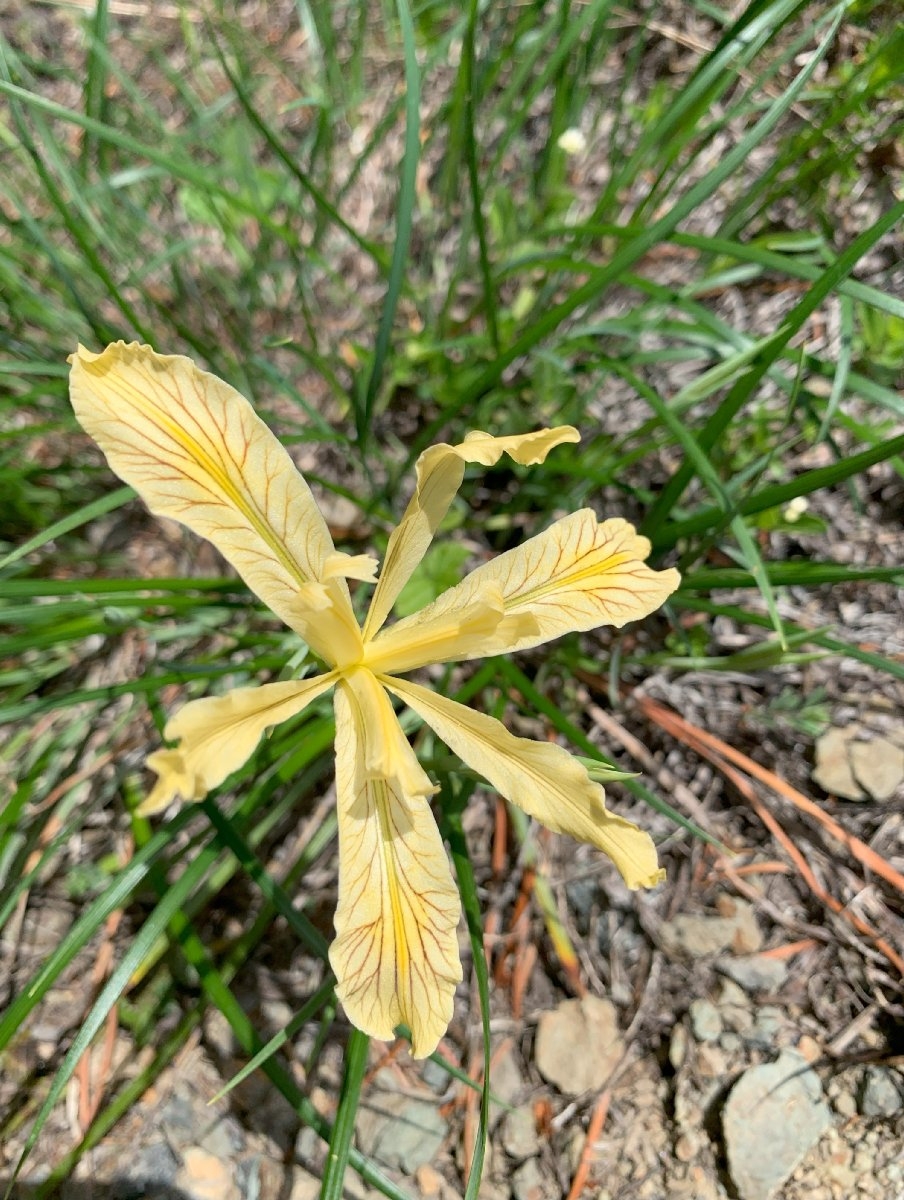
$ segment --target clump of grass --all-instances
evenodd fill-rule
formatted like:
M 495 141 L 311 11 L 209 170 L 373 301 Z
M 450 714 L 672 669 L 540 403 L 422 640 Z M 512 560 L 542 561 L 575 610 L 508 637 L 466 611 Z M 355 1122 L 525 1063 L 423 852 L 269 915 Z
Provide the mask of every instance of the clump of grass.
M 75 427 L 65 399 L 65 359 L 77 338 L 95 347 L 124 336 L 190 354 L 239 387 L 315 467 L 308 477 L 352 507 L 347 536 L 380 543 L 399 509 L 399 487 L 417 453 L 437 437 L 574 422 L 586 436 L 580 450 L 514 490 L 500 471 L 451 520 L 498 551 L 516 534 L 541 528 L 558 510 L 604 499 L 642 522 L 658 556 L 680 564 L 685 581 L 671 608 L 672 633 L 613 647 L 607 689 L 651 669 L 737 668 L 712 660 L 691 632 L 721 616 L 738 622 L 753 641 L 744 670 L 770 672 L 816 647 L 904 677 L 900 661 L 781 618 L 783 589 L 901 579 L 897 569 L 836 564 L 831 554 L 773 562 L 768 538 L 789 499 L 845 486 L 856 495 L 872 467 L 903 475 L 899 395 L 904 309 L 880 256 L 903 212 L 884 174 L 899 93 L 900 29 L 870 31 L 864 5 L 832 4 L 817 15 L 797 0 L 755 0 L 734 20 L 705 5 L 706 46 L 643 10 L 625 15 L 606 0 L 533 6 L 369 6 L 349 1 L 328 7 L 300 4 L 282 28 L 250 26 L 224 8 L 138 26 L 100 2 L 91 18 L 53 12 L 71 47 L 69 61 L 46 62 L 26 18 L 0 46 L 5 166 L 0 182 L 0 479 L 5 503 L 0 564 L 4 768 L 17 783 L 0 814 L 0 926 L 12 930 L 34 887 L 65 868 L 68 842 L 108 808 L 135 843 L 124 866 L 109 859 L 54 953 L 10 995 L 0 1026 L 1 1054 L 117 910 L 132 911 L 137 893 L 155 898 L 57 1060 L 5 1121 L 5 1134 L 30 1121 L 21 1167 L 84 1053 L 115 1006 L 149 1056 L 135 1077 L 114 1077 L 103 1109 L 35 1194 L 49 1195 L 170 1062 L 210 1008 L 223 1013 L 237 1041 L 301 1118 L 331 1142 L 324 1196 L 339 1196 L 346 1162 L 389 1197 L 404 1194 L 350 1145 L 367 1046 L 353 1034 L 336 1122 L 319 1116 L 278 1057 L 239 1006 L 232 981 L 281 916 L 313 957 L 325 957 L 323 934 L 291 900 L 335 832 L 328 814 L 276 872 L 261 855 L 327 772 L 331 719 L 318 708 L 275 733 L 216 805 L 208 801 L 153 830 L 132 814 L 144 750 L 159 738 L 175 684 L 183 697 L 271 675 L 298 651 L 231 579 L 187 572 L 146 578 L 99 531 L 142 526 L 129 489 L 118 488 Z M 518 664 L 504 660 L 442 685 L 478 705 L 529 703 L 581 752 L 599 758 L 575 701 L 553 706 Z M 474 872 L 457 812 L 473 781 L 445 763 L 444 817 L 468 917 L 489 1058 L 486 979 Z M 247 878 L 260 900 L 239 934 L 214 950 L 203 936 L 205 914 L 234 878 Z M 332 1037 L 336 1011 L 328 979 L 295 1020 L 319 1025 L 316 1047 Z M 575 640 L 547 650 L 539 677 L 564 680 L 587 665 Z M 422 597 L 442 589 L 463 562 L 430 558 L 416 583 Z M 861 187 L 869 218 L 851 235 L 835 233 L 850 192 Z M 780 299 L 748 314 L 728 302 L 736 289 Z M 558 141 L 567 128 L 582 129 L 588 148 L 571 158 Z M 792 471 L 793 452 L 823 444 L 823 463 Z M 484 1120 L 466 1194 L 476 1196 L 487 1138 Z M 814 338 L 814 316 L 829 313 L 839 336 Z M 636 795 L 664 807 L 665 797 L 629 781 Z M 177 1020 L 157 1032 L 182 995 Z M 179 993 L 186 971 L 198 994 Z M 692 56 L 674 75 L 664 65 Z

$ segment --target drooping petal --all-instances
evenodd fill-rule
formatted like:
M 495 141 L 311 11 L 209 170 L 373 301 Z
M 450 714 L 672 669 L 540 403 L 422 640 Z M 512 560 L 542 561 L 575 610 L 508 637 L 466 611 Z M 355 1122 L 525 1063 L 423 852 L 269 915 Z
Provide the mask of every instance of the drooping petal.
M 633 526 L 619 517 L 599 522 L 591 509 L 581 510 L 556 522 L 549 529 L 478 568 L 428 606 L 382 631 L 368 650 L 368 660 L 387 672 L 397 670 L 390 654 L 395 647 L 424 647 L 421 658 L 409 652 L 402 671 L 443 659 L 430 659 L 430 632 L 446 627 L 457 612 L 465 611 L 492 588 L 502 594 L 505 617 L 476 648 L 462 646 L 461 654 L 448 654 L 459 659 L 508 653 L 531 647 L 573 631 L 585 631 L 605 624 L 619 627 L 632 620 L 641 619 L 658 608 L 677 587 L 681 577 L 675 569 L 655 571 L 643 562 L 650 552 L 650 541 L 637 534 Z
M 71 357 L 70 395 L 77 419 L 103 450 L 114 472 L 136 489 L 153 513 L 175 519 L 212 542 L 260 598 L 329 661 L 355 661 L 359 639 L 339 558 L 326 524 L 307 485 L 282 446 L 244 398 L 227 383 L 197 368 L 187 357 L 158 355 L 148 346 L 118 342 L 96 355 L 82 347 Z M 348 559 L 348 574 L 360 579 L 363 567 L 359 559 Z M 320 610 L 317 621 L 311 621 L 311 608 Z
M 387 1041 L 401 1022 L 410 1027 L 415 1058 L 431 1054 L 451 1021 L 455 988 L 462 975 L 456 932 L 460 914 L 460 899 L 427 797 L 436 790 L 409 746 L 390 702 L 369 671 L 353 671 L 340 682 L 335 695 L 339 840 L 339 898 L 335 919 L 337 936 L 330 950 L 330 961 L 337 978 L 337 993 L 351 1022 L 370 1035 Z
M 336 682 L 335 672 L 299 681 L 288 681 L 253 687 L 238 688 L 222 696 L 201 698 L 187 703 L 168 721 L 164 732 L 166 739 L 179 742 L 178 747 L 158 750 L 147 757 L 147 765 L 160 776 L 137 812 L 145 816 L 160 812 L 176 799 L 186 802 L 198 801 L 249 759 L 266 730 L 296 715 Z
M 505 797 L 550 828 L 597 846 L 612 859 L 630 888 L 656 886 L 665 876 L 659 868 L 655 847 L 649 835 L 630 822 L 607 811 L 602 787 L 591 781 L 582 765 L 559 745 L 515 737 L 498 721 L 410 682 L 384 677 L 382 683 L 414 710 L 465 763 L 489 781 Z
M 459 445 L 439 444 L 431 447 L 421 454 L 416 465 L 417 478 L 415 491 L 401 521 L 391 535 L 364 629 L 366 639 L 375 635 L 385 621 L 403 587 L 424 556 L 462 481 L 466 464 L 494 465 L 505 453 L 523 466 L 542 463 L 551 449 L 563 443 L 580 441 L 580 434 L 571 426 L 562 426 L 519 435 L 497 437 L 478 431 L 471 432 Z

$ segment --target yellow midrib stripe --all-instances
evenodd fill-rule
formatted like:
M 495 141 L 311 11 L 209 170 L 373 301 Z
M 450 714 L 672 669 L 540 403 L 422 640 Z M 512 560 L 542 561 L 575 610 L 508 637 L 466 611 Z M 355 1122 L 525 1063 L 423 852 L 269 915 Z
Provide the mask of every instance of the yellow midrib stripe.
M 506 602 L 506 608 L 510 609 L 533 603 L 566 590 L 574 588 L 598 575 L 607 573 L 632 560 L 635 556 L 628 552 L 613 554 L 606 560 L 562 576 L 557 577 L 547 583 L 533 588 Z
M 172 417 L 149 402 L 140 390 L 123 381 L 125 390 L 133 392 L 131 403 L 153 424 L 157 424 L 179 444 L 197 464 L 201 470 L 213 480 L 227 501 L 240 512 L 273 553 L 277 560 L 300 585 L 310 581 L 301 570 L 273 529 L 249 503 L 245 495 L 235 484 L 226 471 Z
M 373 780 L 374 800 L 380 827 L 380 834 L 384 849 L 384 856 L 386 864 L 386 874 L 398 962 L 397 973 L 399 977 L 408 975 L 410 962 L 409 951 L 400 895 L 399 882 L 396 873 L 392 868 L 392 833 L 389 822 L 388 805 L 388 783 L 383 780 Z

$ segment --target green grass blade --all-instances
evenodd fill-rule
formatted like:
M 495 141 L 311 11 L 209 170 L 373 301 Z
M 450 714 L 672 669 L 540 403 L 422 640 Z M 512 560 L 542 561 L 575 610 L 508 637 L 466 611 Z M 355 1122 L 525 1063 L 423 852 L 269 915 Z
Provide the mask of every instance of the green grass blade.
M 374 406 L 382 381 L 399 299 L 403 289 L 416 200 L 417 168 L 420 155 L 420 106 L 421 84 L 411 16 L 407 0 L 396 0 L 402 38 L 405 69 L 405 140 L 396 213 L 395 239 L 386 293 L 384 300 L 375 344 L 372 364 L 363 395 L 356 405 L 356 428 L 360 450 L 364 452 L 370 437 Z
M 346 1049 L 344 1070 L 339 1102 L 323 1176 L 320 1200 L 342 1200 L 344 1189 L 343 1185 L 353 1137 L 362 1083 L 367 1066 L 370 1038 L 358 1029 L 352 1029 Z
M 500 343 L 496 309 L 496 298 L 489 252 L 485 219 L 483 212 L 483 200 L 475 125 L 476 121 L 475 75 L 476 61 L 475 39 L 479 14 L 479 0 L 470 0 L 466 32 L 462 50 L 462 63 L 464 98 L 465 148 L 471 199 L 471 208 L 478 244 L 480 269 L 483 291 L 483 307 L 492 349 L 497 356 L 500 350 Z
M 783 94 L 774 100 L 756 123 L 707 175 L 680 197 L 665 215 L 638 233 L 636 237 L 616 250 L 607 265 L 592 272 L 590 278 L 562 301 L 537 318 L 530 328 L 485 367 L 414 441 L 408 457 L 409 466 L 445 423 L 472 405 L 496 385 L 509 365 L 532 350 L 579 308 L 595 299 L 660 242 L 669 239 L 681 221 L 697 208 L 746 161 L 751 153 L 776 127 L 802 92 L 832 44 L 844 10 L 836 6 L 829 28 L 805 65 Z M 825 286 L 824 295 L 834 286 L 834 274 L 842 278 L 860 255 L 859 249 L 857 255 L 841 270 L 836 263 L 832 280 Z M 877 236 L 857 239 L 858 244 L 865 239 L 870 246 Z M 895 220 L 887 220 L 883 229 L 889 229 Z M 838 259 L 847 264 L 849 253 Z
M 888 211 L 871 227 L 859 235 L 823 273 L 787 316 L 758 363 L 754 364 L 746 376 L 734 384 L 723 402 L 707 422 L 698 437 L 698 442 L 704 451 L 710 450 L 753 393 L 760 380 L 804 322 L 850 272 L 866 252 L 904 217 L 904 202 L 900 202 Z M 643 532 L 655 541 L 659 529 L 693 477 L 693 468 L 687 465 L 678 469 L 663 490 L 643 523 Z
M 0 559 L 0 571 L 20 560 L 55 539 L 67 534 L 102 515 L 121 507 L 135 497 L 135 491 L 130 487 L 121 487 L 103 496 L 55 522 L 41 533 L 34 536 Z M 41 582 L 38 594 L 45 595 L 45 585 Z M 0 591 L 6 590 L 0 581 Z
M 483 1086 L 481 1094 L 480 1118 L 473 1159 L 469 1166 L 464 1200 L 478 1200 L 489 1131 L 489 1107 L 491 1095 L 491 1063 L 489 979 L 484 947 L 481 904 L 462 822 L 462 813 L 473 788 L 473 782 L 464 780 L 456 784 L 447 778 L 443 781 L 439 810 L 440 828 L 450 848 L 472 949 L 472 963 L 477 985 L 480 1006 L 484 1056 Z

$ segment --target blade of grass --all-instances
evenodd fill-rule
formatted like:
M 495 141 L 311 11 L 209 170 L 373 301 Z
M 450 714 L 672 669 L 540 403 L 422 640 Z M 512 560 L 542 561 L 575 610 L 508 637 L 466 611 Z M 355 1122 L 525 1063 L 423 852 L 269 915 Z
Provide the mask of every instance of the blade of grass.
M 773 339 L 764 347 L 761 359 L 751 367 L 749 373 L 735 383 L 722 403 L 705 424 L 697 439 L 702 451 L 710 450 L 753 393 L 757 385 L 790 340 L 808 318 L 872 246 L 904 217 L 904 202 L 900 202 L 887 211 L 873 226 L 859 235 L 822 274 L 786 317 Z M 676 472 L 663 489 L 643 523 L 643 532 L 655 542 L 660 528 L 693 477 L 693 467 L 684 464 Z
M 49 542 L 66 534 L 101 516 L 122 506 L 134 498 L 136 492 L 130 487 L 122 487 L 112 491 L 55 522 L 41 533 L 37 534 L 0 559 L 0 571 L 39 549 Z M 0 590 L 5 585 L 0 582 Z M 42 590 L 39 594 L 47 594 Z
M 491 1094 L 491 1061 L 489 980 L 484 948 L 481 904 L 462 822 L 462 814 L 474 785 L 466 780 L 456 784 L 448 777 L 443 780 L 439 808 L 439 822 L 441 830 L 450 847 L 472 950 L 472 965 L 477 984 L 480 1007 L 484 1057 L 483 1086 L 481 1094 L 480 1117 L 473 1158 L 469 1166 L 464 1200 L 477 1200 L 484 1166 L 489 1128 L 489 1109 Z
M 355 406 L 356 431 L 361 452 L 365 453 L 370 438 L 374 406 L 382 381 L 399 299 L 405 283 L 405 274 L 416 200 L 417 170 L 420 153 L 420 107 L 421 85 L 412 21 L 407 0 L 395 0 L 402 37 L 405 75 L 405 139 L 396 212 L 395 239 L 387 286 L 375 343 L 372 364 L 363 395 Z
M 331 1136 L 329 1150 L 324 1169 L 322 1185 L 320 1194 L 321 1200 L 342 1200 L 344 1192 L 344 1177 L 349 1158 L 362 1085 L 367 1066 L 370 1038 L 358 1029 L 352 1029 L 346 1048 L 344 1071 L 336 1117 Z
M 418 455 L 434 438 L 442 426 L 480 399 L 496 385 L 509 365 L 532 350 L 579 308 L 593 300 L 656 245 L 670 237 L 680 222 L 699 207 L 749 156 L 779 123 L 800 94 L 829 50 L 843 14 L 843 8 L 833 8 L 828 30 L 805 65 L 783 94 L 773 101 L 756 123 L 708 174 L 677 200 L 666 214 L 638 233 L 636 237 L 616 250 L 606 266 L 593 271 L 586 282 L 535 320 L 531 327 L 497 356 L 445 406 L 441 414 L 427 425 L 421 434 L 414 439 L 406 463 L 407 470 Z M 859 255 L 848 262 L 849 255 L 841 256 L 834 273 L 842 278 Z M 834 282 L 834 278 L 824 287 L 827 294 Z

